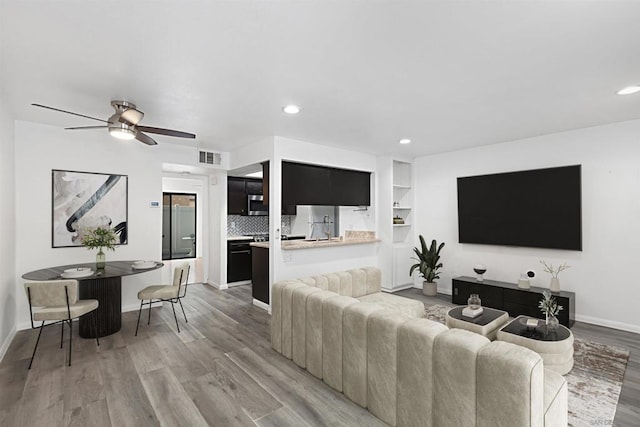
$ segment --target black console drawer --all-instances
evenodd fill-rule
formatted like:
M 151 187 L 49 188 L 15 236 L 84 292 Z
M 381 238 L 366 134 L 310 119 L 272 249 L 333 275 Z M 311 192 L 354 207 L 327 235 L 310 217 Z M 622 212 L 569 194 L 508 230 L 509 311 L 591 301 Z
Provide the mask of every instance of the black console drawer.
M 471 294 L 478 294 L 481 300 L 481 305 L 492 308 L 500 308 L 503 304 L 503 298 L 501 290 L 491 287 L 485 286 L 480 283 L 471 283 L 460 281 L 453 279 L 452 302 L 456 304 L 466 305 Z

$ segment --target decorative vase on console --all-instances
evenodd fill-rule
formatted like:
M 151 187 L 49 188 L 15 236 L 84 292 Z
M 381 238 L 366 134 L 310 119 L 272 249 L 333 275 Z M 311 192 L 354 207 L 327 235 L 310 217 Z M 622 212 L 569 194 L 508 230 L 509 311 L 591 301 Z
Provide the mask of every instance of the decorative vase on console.
M 96 255 L 96 268 L 99 270 L 104 269 L 106 265 L 106 256 L 102 249 L 115 250 L 115 246 L 117 239 L 115 232 L 111 228 L 105 227 L 97 227 L 95 228 L 87 228 L 82 239 L 82 244 L 89 249 L 98 249 L 98 253 Z
M 561 272 L 571 267 L 566 263 L 566 262 L 560 265 L 556 268 L 552 264 L 548 264 L 542 260 L 540 262 L 544 267 L 544 271 L 552 275 L 550 286 L 550 291 L 554 293 L 560 292 L 560 285 L 558 276 L 560 272 Z
M 476 279 L 479 283 L 483 281 L 483 274 L 486 273 L 487 269 L 483 264 L 478 264 L 474 265 L 473 269 L 476 274 Z

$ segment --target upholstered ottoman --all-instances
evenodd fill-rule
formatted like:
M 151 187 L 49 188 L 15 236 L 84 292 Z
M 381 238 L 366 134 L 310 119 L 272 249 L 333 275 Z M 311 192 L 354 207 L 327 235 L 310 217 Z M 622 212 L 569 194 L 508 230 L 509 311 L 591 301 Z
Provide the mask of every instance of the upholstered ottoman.
M 567 328 L 559 324 L 557 330 L 553 332 L 546 331 L 546 326 L 542 325 L 537 328 L 528 328 L 524 325 L 528 316 L 519 316 L 497 332 L 497 340 L 513 343 L 531 349 L 540 355 L 543 359 L 545 368 L 563 375 L 569 373 L 573 366 L 574 340 L 572 332 Z M 545 321 L 539 320 L 539 325 Z
M 465 307 L 456 307 L 449 310 L 445 315 L 447 327 L 452 328 L 464 329 L 484 336 L 493 341 L 496 337 L 497 331 L 509 321 L 508 313 L 504 311 L 483 307 L 483 313 L 475 318 L 468 318 L 462 315 L 462 312 Z

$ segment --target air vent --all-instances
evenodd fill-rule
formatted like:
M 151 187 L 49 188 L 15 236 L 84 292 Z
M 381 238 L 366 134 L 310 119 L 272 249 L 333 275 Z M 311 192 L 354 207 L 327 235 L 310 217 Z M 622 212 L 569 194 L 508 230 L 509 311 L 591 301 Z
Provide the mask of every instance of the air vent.
M 220 153 L 211 152 L 203 151 L 199 151 L 199 163 L 201 164 L 212 165 L 221 165 L 222 160 L 221 155 Z

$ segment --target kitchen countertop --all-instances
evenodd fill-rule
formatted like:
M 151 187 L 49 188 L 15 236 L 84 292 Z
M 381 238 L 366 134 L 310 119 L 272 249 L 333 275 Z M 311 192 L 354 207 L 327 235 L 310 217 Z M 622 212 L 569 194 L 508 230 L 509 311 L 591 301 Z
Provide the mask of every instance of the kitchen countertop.
M 254 242 L 250 243 L 250 246 L 255 247 L 264 248 L 268 249 L 270 246 L 269 242 Z
M 365 238 L 363 239 L 353 238 L 351 239 L 335 238 L 329 241 L 328 240 L 308 241 L 303 240 L 281 241 L 281 250 L 287 250 L 308 249 L 340 246 L 355 245 L 376 243 L 382 241 L 378 239 Z
M 241 240 L 253 240 L 253 237 L 251 236 L 228 236 L 227 239 L 228 241 Z

